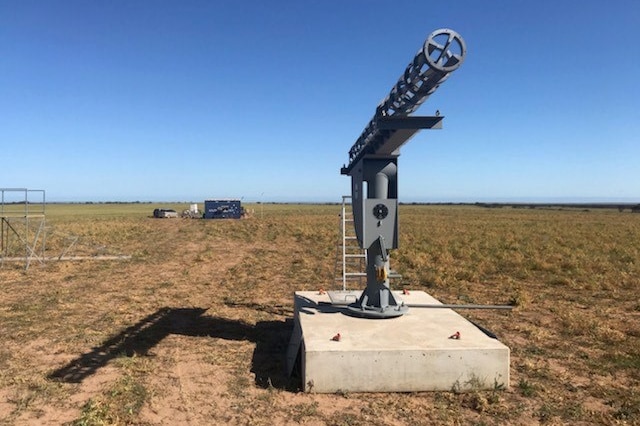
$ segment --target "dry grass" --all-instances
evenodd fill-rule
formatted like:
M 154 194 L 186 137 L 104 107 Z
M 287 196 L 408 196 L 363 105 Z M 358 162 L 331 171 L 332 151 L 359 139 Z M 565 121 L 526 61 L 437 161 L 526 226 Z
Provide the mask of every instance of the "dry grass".
M 65 235 L 79 236 L 78 250 L 133 255 L 125 261 L 50 262 L 44 266 L 34 265 L 25 273 L 19 264 L 5 263 L 0 270 L 0 424 L 8 424 L 248 424 L 329 424 L 333 425 L 462 424 L 640 424 L 640 215 L 613 211 L 557 211 L 533 209 L 415 206 L 401 206 L 401 248 L 392 254 L 392 267 L 403 275 L 403 282 L 394 285 L 424 290 L 447 303 L 514 303 L 514 312 L 463 312 L 489 329 L 512 349 L 511 389 L 465 393 L 355 394 L 323 395 L 299 393 L 298 383 L 283 376 L 284 351 L 292 328 L 292 291 L 331 287 L 338 230 L 338 206 L 262 206 L 255 217 L 239 221 L 155 220 L 149 217 L 154 205 L 66 206 L 47 206 L 48 223 L 58 236 L 47 243 L 52 251 L 63 250 Z

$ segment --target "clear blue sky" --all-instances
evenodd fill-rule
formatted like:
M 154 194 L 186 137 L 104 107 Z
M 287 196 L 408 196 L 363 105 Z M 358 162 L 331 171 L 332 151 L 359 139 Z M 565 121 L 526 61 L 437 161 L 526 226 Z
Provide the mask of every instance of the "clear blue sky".
M 0 0 L 0 186 L 45 189 L 49 201 L 200 201 L 206 198 L 243 198 L 247 201 L 337 201 L 350 191 L 350 180 L 339 173 L 349 149 L 431 31 L 445 26 L 456 30 L 466 39 L 468 54 L 464 63 L 416 113 L 429 116 L 439 109 L 445 117 L 443 130 L 423 131 L 402 148 L 399 160 L 399 197 L 401 201 L 555 201 L 640 201 L 640 3 L 636 0 L 597 1 L 517 0 L 431 2 L 364 0 L 270 1 Z

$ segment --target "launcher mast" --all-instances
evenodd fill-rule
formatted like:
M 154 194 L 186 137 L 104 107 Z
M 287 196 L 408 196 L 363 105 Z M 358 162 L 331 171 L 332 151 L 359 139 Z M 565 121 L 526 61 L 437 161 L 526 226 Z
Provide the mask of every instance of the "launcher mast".
M 389 288 L 389 250 L 397 248 L 398 220 L 397 175 L 399 149 L 421 129 L 438 129 L 442 127 L 443 116 L 410 116 L 462 63 L 466 54 L 466 46 L 461 36 L 451 29 L 439 29 L 430 34 L 423 45 L 385 99 L 379 104 L 373 117 L 349 151 L 349 164 L 341 168 L 341 173 L 352 177 L 352 198 L 356 236 L 361 247 L 367 249 L 367 286 L 358 301 L 347 308 L 350 314 L 370 318 L 385 318 L 401 316 L 407 311 L 408 307 L 396 301 Z

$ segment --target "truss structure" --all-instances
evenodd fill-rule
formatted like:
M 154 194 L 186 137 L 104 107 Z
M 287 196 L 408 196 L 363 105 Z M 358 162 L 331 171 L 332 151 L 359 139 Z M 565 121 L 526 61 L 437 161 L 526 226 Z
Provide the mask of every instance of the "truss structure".
M 45 230 L 45 211 L 46 199 L 44 190 L 34 190 L 23 188 L 0 188 L 0 267 L 8 260 L 14 261 L 19 260 L 24 262 L 26 271 L 33 260 L 43 263 L 46 243 Z

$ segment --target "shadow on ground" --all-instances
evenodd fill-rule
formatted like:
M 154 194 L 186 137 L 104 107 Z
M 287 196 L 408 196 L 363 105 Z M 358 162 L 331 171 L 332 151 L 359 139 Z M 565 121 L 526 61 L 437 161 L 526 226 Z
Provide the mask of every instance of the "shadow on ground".
M 293 321 L 289 319 L 285 321 L 267 321 L 259 322 L 254 326 L 240 321 L 205 315 L 206 309 L 198 308 L 162 308 L 107 340 L 101 345 L 78 357 L 49 375 L 50 379 L 71 383 L 80 383 L 116 357 L 124 355 L 129 356 L 146 356 L 148 352 L 166 337 L 171 334 L 199 337 L 221 338 L 226 340 L 249 341 L 257 344 L 253 354 L 251 371 L 256 375 L 256 385 L 265 388 L 272 387 L 294 391 L 299 389 L 298 379 L 287 377 L 284 370 L 285 353 L 293 327 Z

